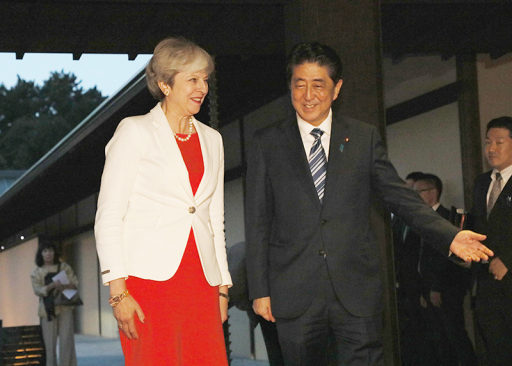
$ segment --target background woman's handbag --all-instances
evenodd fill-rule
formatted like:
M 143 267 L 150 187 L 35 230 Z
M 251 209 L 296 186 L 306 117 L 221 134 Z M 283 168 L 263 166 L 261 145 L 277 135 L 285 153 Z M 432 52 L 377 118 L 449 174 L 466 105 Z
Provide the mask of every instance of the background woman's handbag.
M 77 293 L 70 299 L 69 299 L 61 292 L 60 292 L 55 296 L 54 301 L 54 305 L 69 306 L 78 306 L 83 305 L 83 302 L 80 297 L 78 293 Z
M 48 320 L 51 321 L 51 318 L 55 316 L 54 307 L 58 305 L 63 306 L 79 306 L 84 304 L 79 295 L 78 292 L 69 300 L 62 292 L 55 289 L 46 297 L 44 299 L 45 308 L 48 316 Z M 45 276 L 45 286 L 53 282 L 53 277 L 60 272 L 60 263 L 59 263 L 57 272 L 53 272 L 49 273 Z

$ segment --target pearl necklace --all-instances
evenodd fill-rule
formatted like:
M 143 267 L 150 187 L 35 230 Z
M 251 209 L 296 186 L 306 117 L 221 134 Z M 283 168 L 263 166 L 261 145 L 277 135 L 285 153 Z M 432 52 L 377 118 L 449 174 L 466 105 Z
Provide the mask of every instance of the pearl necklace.
M 183 138 L 179 136 L 174 132 L 173 133 L 176 139 L 182 142 L 185 142 L 189 140 L 190 139 L 193 132 L 193 127 L 192 116 L 190 116 L 189 119 L 189 131 L 188 135 L 184 138 Z

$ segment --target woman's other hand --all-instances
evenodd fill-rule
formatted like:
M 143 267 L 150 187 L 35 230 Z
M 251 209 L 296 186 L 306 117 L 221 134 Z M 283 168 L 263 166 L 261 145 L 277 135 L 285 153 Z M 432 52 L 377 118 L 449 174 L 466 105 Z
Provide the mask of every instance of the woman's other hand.
M 57 291 L 62 291 L 64 289 L 64 285 L 59 281 L 53 281 L 47 286 L 47 290 L 49 291 L 55 289 L 59 290 Z
M 146 317 L 145 316 L 141 308 L 135 299 L 130 295 L 128 295 L 119 302 L 113 309 L 114 317 L 116 318 L 119 329 L 126 335 L 128 339 L 138 339 L 138 336 L 135 324 L 135 313 L 143 324 Z M 114 280 L 109 283 L 110 287 L 110 295 L 113 296 L 121 294 L 126 291 L 126 283 L 124 278 Z
M 221 319 L 223 324 L 228 318 L 228 302 L 229 302 L 228 298 L 227 298 L 223 296 L 219 296 L 220 307 Z M 228 286 L 221 286 L 219 289 L 220 292 L 226 294 L 227 296 L 228 292 Z
M 144 323 L 145 317 L 143 312 L 141 308 L 135 299 L 130 295 L 129 295 L 123 299 L 119 302 L 117 306 L 113 307 L 114 315 L 117 321 L 119 329 L 126 335 L 128 339 L 138 339 L 138 336 L 135 323 L 135 313 L 143 324 Z
M 50 284 L 51 288 L 54 288 L 62 292 L 63 290 L 70 289 L 76 289 L 76 287 L 75 285 L 70 283 L 68 284 L 63 284 L 59 281 L 55 281 Z
M 63 284 L 59 281 L 58 280 L 50 283 L 46 286 L 46 290 L 49 291 L 55 289 L 60 292 L 61 292 L 66 289 L 76 289 L 76 287 L 75 285 L 71 283 L 67 284 Z

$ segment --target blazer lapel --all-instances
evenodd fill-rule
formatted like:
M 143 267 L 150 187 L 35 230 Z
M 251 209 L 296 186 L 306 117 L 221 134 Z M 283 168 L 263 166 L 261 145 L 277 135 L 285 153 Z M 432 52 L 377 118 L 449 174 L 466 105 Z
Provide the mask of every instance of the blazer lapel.
M 490 171 L 484 175 L 486 176 L 481 178 L 479 177 L 475 185 L 475 191 L 474 210 L 473 212 L 475 215 L 487 218 L 487 198 L 486 200 L 488 190 L 491 182 Z
M 491 216 L 494 216 L 493 213 L 496 214 L 496 212 L 507 206 L 509 207 L 512 206 L 512 179 L 509 179 L 507 183 L 500 194 L 489 216 L 489 221 L 491 218 Z
M 151 110 L 153 117 L 153 124 L 155 128 L 156 139 L 161 150 L 163 151 L 166 158 L 178 177 L 183 188 L 192 201 L 194 200 L 188 172 L 175 138 L 159 103 L 157 106 Z
M 202 126 L 194 119 L 194 125 L 196 129 L 200 141 L 202 156 L 203 157 L 204 171 L 200 184 L 196 192 L 195 198 L 198 204 L 204 199 L 202 196 L 212 177 L 213 173 L 213 151 L 212 142 L 211 138 L 204 127 Z
M 303 186 L 305 191 L 320 209 L 321 206 L 320 201 L 318 197 L 309 166 L 309 164 L 305 152 L 303 143 L 297 123 L 292 117 L 283 123 L 283 137 L 281 141 L 285 157 L 289 162 L 292 169 Z
M 347 149 L 349 149 L 348 138 L 348 128 L 344 123 L 333 116 L 329 152 L 328 164 L 324 200 L 329 200 L 330 193 L 337 181 L 340 175 L 343 174 L 346 162 L 345 156 L 347 156 Z

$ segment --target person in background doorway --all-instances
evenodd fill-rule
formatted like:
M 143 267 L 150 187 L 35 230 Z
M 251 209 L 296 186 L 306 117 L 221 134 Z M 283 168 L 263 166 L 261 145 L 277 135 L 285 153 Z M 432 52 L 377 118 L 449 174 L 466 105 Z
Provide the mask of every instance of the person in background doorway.
M 31 280 L 34 292 L 39 298 L 38 316 L 40 317 L 41 326 L 46 350 L 46 366 L 77 366 L 77 361 L 74 338 L 74 325 L 73 314 L 74 306 L 55 305 L 54 300 L 58 293 L 66 289 L 76 289 L 78 286 L 78 280 L 71 267 L 67 263 L 59 261 L 59 253 L 54 242 L 44 239 L 40 239 L 38 249 L 36 253 L 35 261 L 37 266 L 31 275 Z M 61 271 L 64 271 L 70 283 L 68 284 L 63 284 L 58 281 L 53 281 L 53 277 Z M 59 341 L 59 362 L 57 362 L 57 338 Z
M 505 116 L 491 120 L 488 124 L 485 145 L 486 160 L 493 169 L 475 178 L 473 206 L 471 213 L 474 219 L 474 229 L 487 235 L 485 244 L 495 252 L 495 257 L 486 262 L 475 266 L 477 278 L 476 315 L 478 324 L 487 350 L 488 364 L 495 366 L 512 366 L 512 276 L 510 272 L 512 268 L 512 183 L 510 178 L 512 174 L 512 117 Z
M 427 328 L 418 299 L 421 293 L 421 284 L 418 268 L 421 246 L 421 237 L 394 214 L 391 221 L 393 236 L 395 265 L 398 321 L 400 338 L 400 351 L 402 366 L 432 366 L 435 359 L 435 354 L 432 340 L 428 337 Z M 409 187 L 413 188 L 415 183 L 424 173 L 416 171 L 410 173 L 406 176 L 405 181 Z
M 436 362 L 430 365 L 453 365 L 476 366 L 477 361 L 473 346 L 466 331 L 463 306 L 465 297 L 468 292 L 470 280 L 470 270 L 443 256 L 429 245 L 422 241 L 419 268 L 421 280 L 422 295 L 419 299 L 428 328 L 430 337 L 434 341 L 433 354 L 437 356 Z M 450 220 L 450 211 L 439 202 L 443 189 L 442 181 L 435 174 L 424 174 L 414 183 L 414 188 L 431 208 L 446 220 Z

